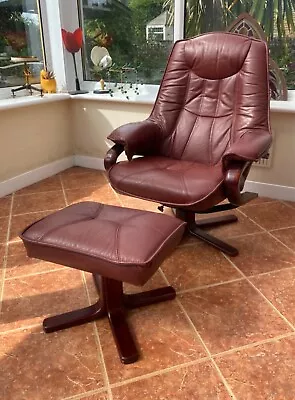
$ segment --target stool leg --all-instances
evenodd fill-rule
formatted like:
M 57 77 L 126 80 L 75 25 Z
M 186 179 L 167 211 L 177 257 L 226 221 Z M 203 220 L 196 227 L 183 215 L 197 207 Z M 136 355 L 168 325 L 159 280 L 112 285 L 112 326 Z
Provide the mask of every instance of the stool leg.
M 121 362 L 127 364 L 137 361 L 139 355 L 127 322 L 125 315 L 125 311 L 123 301 L 123 284 L 122 282 L 106 278 L 102 278 L 103 291 L 105 295 L 109 321 L 117 348 Z
M 44 319 L 43 324 L 43 330 L 48 333 L 76 326 L 99 319 L 107 315 L 106 304 L 104 296 L 104 292 L 102 289 L 100 292 L 100 297 L 99 301 L 92 305 L 87 307 L 69 312 L 55 316 Z M 95 283 L 97 287 L 101 286 L 99 279 L 100 277 L 96 276 Z
M 144 292 L 140 293 L 132 294 L 124 294 L 124 304 L 126 308 L 131 309 L 149 305 L 165 301 L 174 299 L 176 297 L 176 293 L 174 288 L 170 286 L 166 286 L 168 287 L 164 287 Z

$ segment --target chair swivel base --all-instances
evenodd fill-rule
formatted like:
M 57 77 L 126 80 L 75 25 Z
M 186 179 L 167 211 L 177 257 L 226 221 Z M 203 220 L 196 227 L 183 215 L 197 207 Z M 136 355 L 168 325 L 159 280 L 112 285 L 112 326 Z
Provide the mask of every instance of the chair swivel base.
M 141 293 L 128 295 L 123 293 L 123 283 L 112 279 L 102 277 L 96 274 L 92 275 L 100 296 L 99 301 L 92 305 L 84 308 L 52 317 L 46 318 L 43 322 L 43 330 L 48 333 L 72 327 L 96 320 L 101 318 L 107 316 L 109 321 L 118 351 L 120 359 L 123 364 L 129 364 L 138 360 L 139 354 L 125 317 L 126 310 L 174 299 L 176 295 L 175 290 L 170 286 L 165 287 Z
M 201 221 L 196 221 L 195 217 L 195 213 L 191 212 L 187 212 L 177 209 L 176 210 L 176 216 L 181 219 L 187 222 L 187 229 L 189 233 L 195 236 L 209 244 L 225 253 L 231 256 L 236 256 L 239 254 L 238 249 L 221 240 L 210 234 L 203 229 L 205 227 L 234 222 L 238 221 L 237 215 L 229 215 L 199 220 Z

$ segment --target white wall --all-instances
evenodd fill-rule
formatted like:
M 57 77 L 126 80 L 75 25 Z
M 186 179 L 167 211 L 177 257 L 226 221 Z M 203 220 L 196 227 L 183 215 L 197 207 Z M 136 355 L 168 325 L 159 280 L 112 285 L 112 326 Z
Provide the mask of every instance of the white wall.
M 73 154 L 73 145 L 69 114 L 69 100 L 65 101 L 60 101 L 7 110 L 0 110 L 0 182 L 9 179 L 26 172 Z

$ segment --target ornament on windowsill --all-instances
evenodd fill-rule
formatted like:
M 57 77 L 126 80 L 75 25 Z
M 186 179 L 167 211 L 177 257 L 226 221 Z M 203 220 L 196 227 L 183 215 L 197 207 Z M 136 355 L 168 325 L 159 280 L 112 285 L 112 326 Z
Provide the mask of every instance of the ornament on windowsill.
M 91 51 L 90 57 L 92 61 L 95 66 L 97 72 L 100 73 L 100 72 L 108 69 L 112 64 L 112 59 L 107 49 L 104 47 L 95 46 Z M 106 94 L 110 92 L 110 90 L 109 89 L 105 89 L 105 82 L 102 76 L 99 82 L 100 84 L 100 89 L 94 91 L 95 94 Z
M 73 32 L 69 32 L 61 28 L 63 43 L 67 51 L 71 53 L 73 57 L 74 66 L 75 72 L 75 79 L 76 89 L 77 90 L 73 91 L 68 92 L 73 95 L 87 93 L 89 92 L 85 91 L 84 91 L 80 89 L 80 85 L 78 77 L 76 61 L 75 54 L 81 50 L 83 42 L 83 35 L 82 30 L 83 29 L 79 28 Z
M 42 69 L 40 73 L 40 79 L 41 87 L 44 93 L 56 93 L 56 83 L 55 76 L 53 72 L 48 70 L 45 68 L 46 69 Z

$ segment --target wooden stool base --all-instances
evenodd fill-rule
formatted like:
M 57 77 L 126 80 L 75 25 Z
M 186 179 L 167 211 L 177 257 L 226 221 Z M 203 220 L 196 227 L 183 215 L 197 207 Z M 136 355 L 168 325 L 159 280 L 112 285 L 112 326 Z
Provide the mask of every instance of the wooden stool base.
M 174 299 L 176 295 L 175 290 L 170 286 L 165 287 L 141 293 L 127 295 L 123 293 L 123 283 L 112 279 L 106 278 L 93 274 L 94 281 L 100 296 L 98 302 L 88 307 L 47 318 L 43 322 L 43 328 L 46 333 L 54 332 L 60 330 L 90 322 L 101 318 L 107 316 L 109 321 L 118 351 L 121 362 L 127 364 L 137 361 L 139 355 L 126 319 L 126 310 Z

